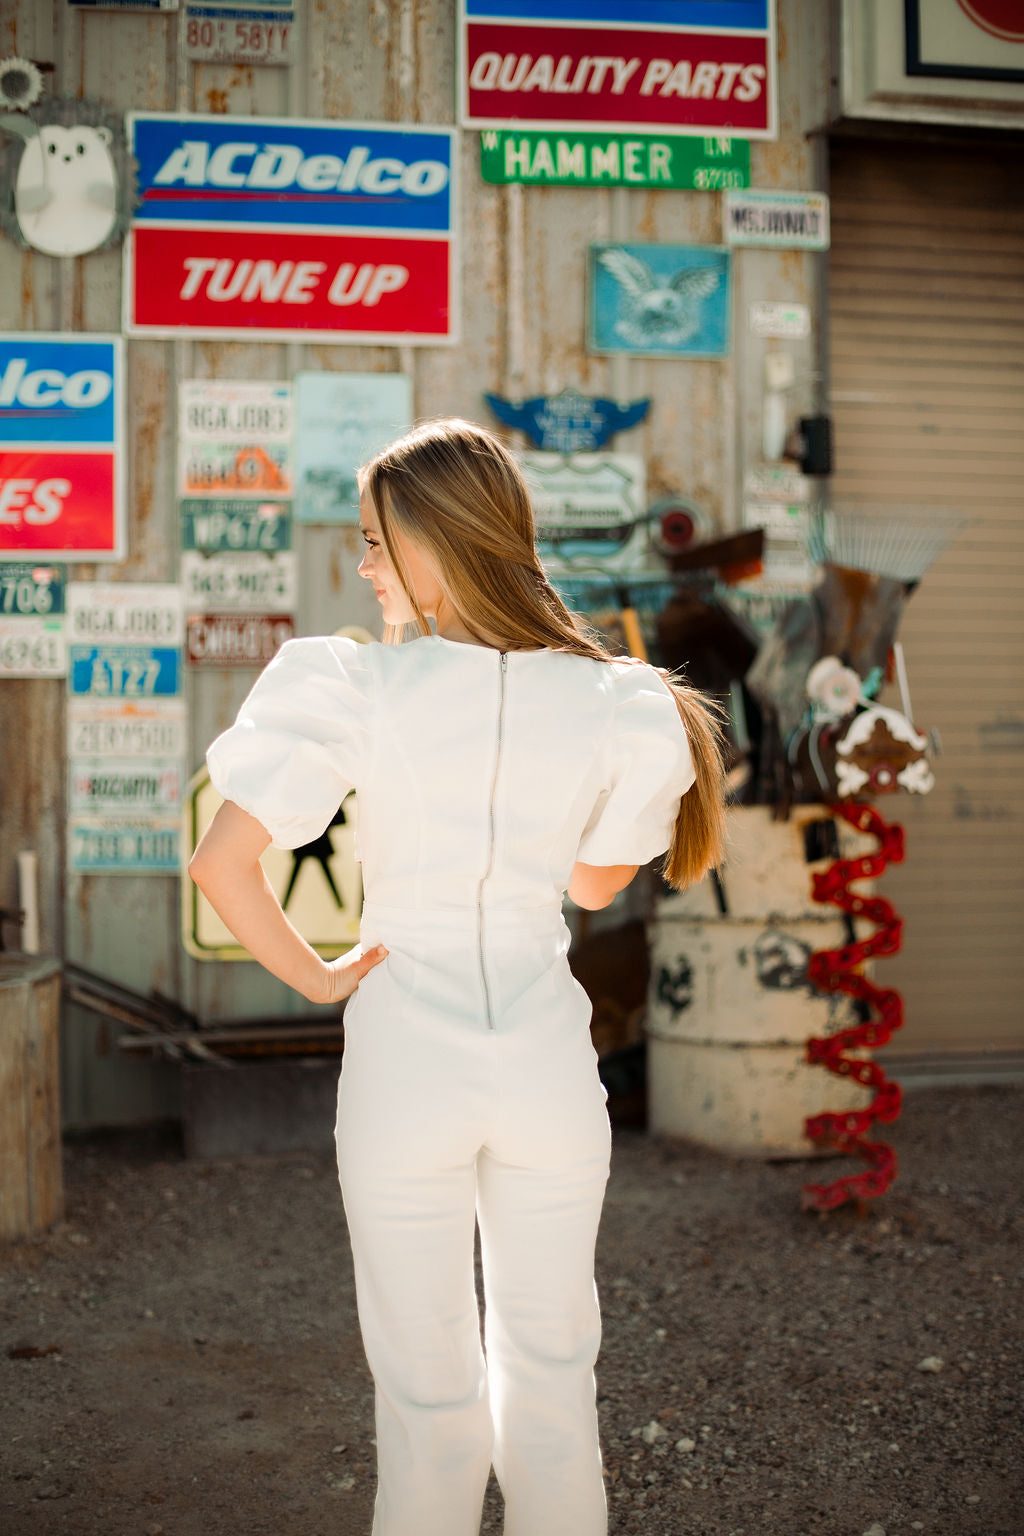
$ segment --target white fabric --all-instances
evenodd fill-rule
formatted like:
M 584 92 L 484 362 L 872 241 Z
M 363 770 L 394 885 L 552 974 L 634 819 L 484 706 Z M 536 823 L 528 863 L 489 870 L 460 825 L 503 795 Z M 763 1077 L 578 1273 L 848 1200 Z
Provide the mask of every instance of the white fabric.
M 263 822 L 278 847 L 294 847 L 323 833 L 346 791 L 355 787 L 366 899 L 360 931 L 364 948 L 381 940 L 390 952 L 349 999 L 336 1131 L 339 1169 L 352 1242 L 362 1332 L 377 1388 L 378 1492 L 372 1536 L 476 1536 L 488 1470 L 493 1461 L 506 1499 L 506 1536 L 604 1536 L 606 1519 L 596 1421 L 594 1371 L 600 1328 L 593 1279 L 594 1244 L 608 1166 L 609 1127 L 589 1029 L 590 1003 L 569 970 L 561 900 L 574 863 L 641 864 L 668 848 L 680 796 L 694 780 L 689 750 L 673 697 L 653 668 L 538 651 L 508 654 L 431 637 L 393 648 L 330 638 L 290 642 L 260 677 L 234 724 L 209 750 L 215 788 Z M 480 1226 L 486 1290 L 486 1358 L 480 1345 L 473 1277 L 474 1212 Z
M 336 1129 L 339 1169 L 353 1253 L 361 1329 L 375 1383 L 379 1482 L 372 1536 L 477 1536 L 487 1475 L 493 1461 L 505 1498 L 505 1536 L 604 1536 L 606 1524 L 593 1375 L 601 1329 L 593 1276 L 594 1248 L 609 1163 L 610 1134 L 589 1028 L 590 1004 L 565 964 L 565 942 L 557 911 L 495 912 L 488 926 L 487 967 L 501 999 L 494 1030 L 481 1023 L 474 924 L 460 911 L 421 913 L 368 906 L 363 921 L 368 943 L 380 935 L 391 948 L 389 960 L 369 973 L 345 1009 L 346 1039 Z M 473 1265 L 474 1213 L 479 1221 L 486 1299 L 486 1359 L 481 1348 Z M 517 970 L 532 981 L 512 997 Z
M 206 758 L 216 790 L 262 821 L 277 847 L 296 847 L 323 833 L 345 792 L 358 789 L 359 840 L 367 898 L 394 905 L 475 905 L 489 850 L 489 817 L 499 705 L 499 653 L 430 636 L 396 648 L 328 637 L 289 641 L 260 676 L 231 728 L 213 743 Z M 560 898 L 577 857 L 594 864 L 644 863 L 668 848 L 680 796 L 694 781 L 689 749 L 672 696 L 655 669 L 630 662 L 603 663 L 556 652 L 510 652 L 506 666 L 503 735 L 495 797 L 495 858 L 484 896 L 487 905 L 527 907 Z

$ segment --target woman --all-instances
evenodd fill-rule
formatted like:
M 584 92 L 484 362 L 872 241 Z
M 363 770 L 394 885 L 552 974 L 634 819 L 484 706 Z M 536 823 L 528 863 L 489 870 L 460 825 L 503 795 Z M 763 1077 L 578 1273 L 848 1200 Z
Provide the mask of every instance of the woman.
M 609 1161 L 609 1125 L 589 1032 L 590 1005 L 568 969 L 563 893 L 585 908 L 605 907 L 642 864 L 668 849 L 667 878 L 678 886 L 699 878 L 721 854 L 722 774 L 715 723 L 693 692 L 639 663 L 612 659 L 565 608 L 540 568 L 528 493 L 512 456 L 492 434 L 459 420 L 419 426 L 361 471 L 362 575 L 373 583 L 385 619 L 385 643 L 362 646 L 332 637 L 290 641 L 272 661 L 207 759 L 224 803 L 192 859 L 191 874 L 252 956 L 315 1003 L 348 999 L 336 1138 L 364 1343 L 375 1384 L 379 1482 L 373 1536 L 475 1536 L 492 1462 L 506 1500 L 505 1536 L 599 1536 L 607 1528 L 593 1379 L 600 1329 L 592 1262 Z M 258 867 L 267 843 L 290 849 L 319 835 L 354 786 L 365 891 L 360 950 L 327 964 L 289 926 Z M 473 1270 L 474 1224 L 479 1223 L 485 1290 L 485 1351 L 482 1347 Z

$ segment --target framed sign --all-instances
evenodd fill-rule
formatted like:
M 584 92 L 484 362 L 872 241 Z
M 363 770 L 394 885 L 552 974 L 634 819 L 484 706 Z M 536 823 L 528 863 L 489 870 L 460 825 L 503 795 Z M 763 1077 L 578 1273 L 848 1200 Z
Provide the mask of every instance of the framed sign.
M 644 460 L 638 455 L 615 453 L 580 453 L 569 456 L 537 451 L 519 456 L 535 510 L 538 549 L 548 575 L 632 571 L 641 567 L 650 544 L 644 515 L 646 483 Z
M 296 481 L 297 485 L 296 520 L 317 523 L 358 523 L 357 468 L 412 426 L 412 382 L 406 375 L 385 373 L 341 374 L 310 372 L 297 375 Z
M 1024 82 L 1024 6 L 1014 0 L 928 0 L 904 0 L 906 39 L 906 75 L 911 76 L 987 81 Z
M 776 138 L 775 0 L 459 0 L 459 64 L 460 122 L 471 128 L 599 129 L 701 136 L 720 133 L 747 139 Z
M 123 560 L 125 553 L 123 474 L 123 342 L 117 336 L 35 333 L 0 335 L 0 559 L 38 562 L 41 555 L 96 561 Z
M 436 344 L 456 340 L 456 249 L 455 129 L 189 114 L 128 114 L 129 138 L 138 166 L 139 204 L 125 249 L 124 324 L 128 334 L 173 336 L 183 333 L 213 337 Z
M 589 247 L 588 350 L 599 354 L 625 353 L 642 356 L 721 358 L 729 352 L 729 251 L 711 246 L 676 246 L 664 244 L 599 244 Z

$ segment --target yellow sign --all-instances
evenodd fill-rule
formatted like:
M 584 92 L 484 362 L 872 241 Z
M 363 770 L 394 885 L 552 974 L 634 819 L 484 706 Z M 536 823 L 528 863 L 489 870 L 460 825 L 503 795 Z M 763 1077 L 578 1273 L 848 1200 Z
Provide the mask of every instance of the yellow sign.
M 326 958 L 334 958 L 358 943 L 362 896 L 361 871 L 356 859 L 357 808 L 355 794 L 349 794 L 325 832 L 313 842 L 291 851 L 268 847 L 260 862 L 288 918 L 315 950 Z M 182 840 L 182 940 L 189 955 L 202 960 L 245 960 L 251 958 L 230 933 L 200 890 L 187 876 L 186 865 L 198 842 L 222 802 L 204 767 L 190 781 Z

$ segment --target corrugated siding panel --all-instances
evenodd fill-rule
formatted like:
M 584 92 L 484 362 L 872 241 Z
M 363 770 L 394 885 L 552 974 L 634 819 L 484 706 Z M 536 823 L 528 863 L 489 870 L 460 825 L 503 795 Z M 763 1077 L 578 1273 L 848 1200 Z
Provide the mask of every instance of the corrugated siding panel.
M 890 799 L 878 807 L 907 826 L 907 863 L 886 873 L 881 889 L 906 917 L 904 952 L 878 966 L 878 979 L 903 989 L 907 1000 L 906 1049 L 1024 1046 L 1024 947 L 1018 938 L 1024 863 L 1020 782 L 1024 759 L 1024 214 L 1019 148 L 878 144 L 833 144 L 830 282 L 831 403 L 835 426 L 836 500 L 963 508 L 973 522 L 926 576 L 908 604 L 901 628 L 916 722 L 941 736 L 936 788 L 925 800 Z

